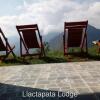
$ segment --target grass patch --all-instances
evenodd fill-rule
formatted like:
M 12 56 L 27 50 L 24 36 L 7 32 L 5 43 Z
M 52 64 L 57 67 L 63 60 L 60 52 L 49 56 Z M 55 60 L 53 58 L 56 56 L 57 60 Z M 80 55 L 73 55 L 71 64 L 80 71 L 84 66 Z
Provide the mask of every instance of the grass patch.
M 93 46 L 92 48 L 88 48 L 88 54 L 82 53 L 80 53 L 80 49 L 72 49 L 68 51 L 71 53 L 65 56 L 64 57 L 63 52 L 57 51 L 49 51 L 46 55 L 46 57 L 40 57 L 42 58 L 36 57 L 25 57 L 25 59 L 24 59 L 20 57 L 16 57 L 16 59 L 12 59 L 14 58 L 11 56 L 7 57 L 9 58 L 3 61 L 0 61 L 0 66 L 5 66 L 18 65 L 33 64 L 39 64 L 52 63 L 56 63 L 71 62 L 75 62 L 88 61 L 92 61 L 94 60 L 99 61 L 100 59 L 100 53 L 99 55 L 97 46 Z M 72 52 L 76 52 L 77 53 L 72 53 Z

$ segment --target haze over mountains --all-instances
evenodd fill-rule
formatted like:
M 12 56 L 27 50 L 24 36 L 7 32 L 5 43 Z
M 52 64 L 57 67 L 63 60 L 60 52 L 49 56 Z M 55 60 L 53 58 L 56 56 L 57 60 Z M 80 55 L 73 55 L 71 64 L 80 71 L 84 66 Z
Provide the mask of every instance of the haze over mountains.
M 50 33 L 44 36 L 43 37 L 43 41 L 48 42 L 50 47 L 50 49 L 55 50 L 57 50 L 62 51 L 63 49 L 63 32 L 59 32 L 57 33 Z M 99 40 L 100 38 L 100 29 L 96 29 L 96 28 L 90 25 L 89 25 L 87 30 L 88 36 L 87 34 L 88 40 L 88 47 L 91 47 L 92 45 L 92 41 L 95 40 Z M 20 47 L 19 36 L 13 37 L 15 36 L 11 37 L 10 36 L 9 41 L 13 46 L 15 44 L 16 47 L 15 50 L 14 50 L 17 55 L 21 54 L 20 53 Z

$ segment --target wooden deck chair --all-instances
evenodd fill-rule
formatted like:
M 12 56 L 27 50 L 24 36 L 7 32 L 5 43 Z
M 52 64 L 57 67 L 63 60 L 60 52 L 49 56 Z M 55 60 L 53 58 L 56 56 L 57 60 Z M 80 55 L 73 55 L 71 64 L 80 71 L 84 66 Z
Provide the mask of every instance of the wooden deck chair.
M 88 53 L 87 42 L 87 32 L 86 34 L 87 29 L 88 21 L 81 21 L 79 22 L 65 22 L 64 25 L 64 30 L 63 41 L 64 51 L 64 55 L 68 54 L 68 48 L 70 47 L 74 48 L 72 47 L 80 47 L 82 52 L 83 50 L 84 52 L 84 47 L 87 54 Z
M 44 48 L 42 41 L 42 36 L 41 36 L 39 31 L 38 26 L 37 24 L 32 24 L 34 25 L 20 25 L 16 26 L 18 32 L 20 37 L 20 55 L 23 56 L 32 56 L 39 55 L 40 57 L 45 55 Z M 34 53 L 30 53 L 30 51 L 28 50 L 32 49 L 36 49 L 37 48 L 41 51 Z M 25 52 L 24 54 L 23 52 L 23 48 Z
M 16 56 L 13 51 L 13 50 L 15 47 L 16 46 L 11 47 L 9 43 L 7 38 L 5 36 L 2 30 L 1 29 L 0 27 L 0 51 L 5 51 L 6 53 L 6 55 L 4 55 L 4 59 L 7 58 L 10 53 L 12 53 L 12 54 L 14 57 L 15 59 Z

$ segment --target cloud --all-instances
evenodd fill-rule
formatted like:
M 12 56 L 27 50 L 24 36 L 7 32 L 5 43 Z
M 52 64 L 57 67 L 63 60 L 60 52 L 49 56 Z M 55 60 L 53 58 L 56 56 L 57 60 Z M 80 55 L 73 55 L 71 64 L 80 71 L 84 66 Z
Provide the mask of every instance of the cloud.
M 58 33 L 63 31 L 63 25 L 65 21 L 70 21 L 87 20 L 87 19 L 89 20 L 89 24 L 91 24 L 98 28 L 100 28 L 100 20 L 99 22 L 100 14 L 100 4 L 99 0 L 65 0 L 39 0 L 34 2 L 34 0 L 30 0 L 30 2 L 29 2 L 26 0 L 24 0 L 23 5 L 16 7 L 17 14 L 9 16 L 4 16 L 0 17 L 0 24 L 3 28 L 6 27 L 5 31 L 9 32 L 8 36 L 14 35 L 15 34 L 17 35 L 16 29 L 14 29 L 15 27 L 15 25 L 24 24 L 32 24 L 36 23 L 38 24 L 41 31 L 43 35 L 47 34 L 51 32 L 58 32 Z

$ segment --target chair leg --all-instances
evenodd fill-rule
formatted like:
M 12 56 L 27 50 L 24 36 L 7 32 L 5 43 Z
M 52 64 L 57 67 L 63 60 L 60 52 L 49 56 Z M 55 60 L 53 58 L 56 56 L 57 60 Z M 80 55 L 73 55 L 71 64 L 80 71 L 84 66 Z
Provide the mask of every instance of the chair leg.
M 87 34 L 86 36 L 86 52 L 88 55 L 88 50 L 87 39 Z
M 64 56 L 67 55 L 68 55 L 68 48 L 64 48 Z
M 8 56 L 11 52 L 13 56 L 15 59 L 16 57 L 16 56 L 14 52 L 13 53 L 13 49 L 16 47 L 14 45 L 13 48 L 11 48 L 9 53 Z
M 64 57 L 66 55 L 65 51 L 65 47 L 64 50 Z
M 85 52 L 84 51 L 82 46 L 81 49 L 81 53 Z
M 88 48 L 86 43 L 86 52 L 88 55 Z
M 65 46 L 64 44 L 64 55 L 67 55 L 68 51 L 68 47 L 67 49 Z
M 16 58 L 16 56 L 14 52 L 13 53 L 13 49 L 16 47 L 14 46 L 13 48 L 9 47 L 8 50 L 10 51 L 6 51 L 6 54 L 5 59 L 10 55 L 8 54 L 12 53 L 13 57 Z

